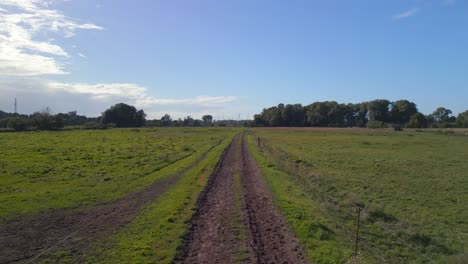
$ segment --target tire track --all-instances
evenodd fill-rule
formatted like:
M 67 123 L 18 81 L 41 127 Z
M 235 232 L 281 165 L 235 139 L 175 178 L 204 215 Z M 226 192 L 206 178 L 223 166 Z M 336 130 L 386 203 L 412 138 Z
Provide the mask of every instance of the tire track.
M 209 183 L 199 200 L 189 233 L 175 261 L 177 263 L 305 263 L 304 257 L 298 239 L 293 235 L 274 202 L 274 198 L 260 172 L 247 146 L 243 135 L 238 135 L 233 140 L 210 179 Z M 236 188 L 236 177 L 240 177 L 241 188 Z M 242 203 L 240 206 L 235 202 L 238 196 L 242 197 Z
M 76 262 L 83 262 L 86 256 L 94 253 L 90 245 L 107 237 L 119 230 L 132 221 L 145 205 L 153 201 L 171 187 L 187 172 L 197 166 L 196 161 L 188 167 L 176 174 L 167 178 L 161 179 L 142 189 L 112 201 L 100 204 L 86 211 L 79 211 L 75 208 L 60 209 L 30 217 L 12 220 L 0 226 L 0 263 L 36 263 L 53 255 L 56 249 L 70 251 Z M 215 144 L 197 160 L 203 161 L 209 152 L 220 144 Z

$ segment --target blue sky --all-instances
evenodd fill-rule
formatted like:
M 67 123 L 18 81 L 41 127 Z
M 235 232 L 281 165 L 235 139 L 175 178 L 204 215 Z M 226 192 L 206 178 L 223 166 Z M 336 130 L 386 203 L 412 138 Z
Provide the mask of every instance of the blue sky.
M 12 111 L 12 98 L 18 97 L 21 112 L 29 113 L 49 106 L 56 112 L 75 110 L 82 114 L 97 115 L 111 105 L 118 102 L 127 102 L 145 110 L 151 118 L 158 118 L 165 112 L 177 117 L 211 114 L 218 118 L 247 118 L 267 107 L 281 103 L 297 103 L 308 104 L 315 101 L 334 100 L 341 102 L 358 102 L 380 98 L 392 100 L 407 99 L 414 101 L 423 113 L 431 113 L 437 106 L 444 106 L 456 113 L 468 110 L 468 2 L 449 0 L 363 1 L 217 1 L 213 0 L 181 1 L 53 0 L 3 0 L 0 6 L 0 109 Z

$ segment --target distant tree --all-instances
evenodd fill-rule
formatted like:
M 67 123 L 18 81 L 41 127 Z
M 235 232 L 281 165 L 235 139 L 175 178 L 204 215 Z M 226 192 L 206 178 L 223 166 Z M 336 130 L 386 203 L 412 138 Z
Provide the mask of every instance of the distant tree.
M 32 127 L 33 126 L 40 130 L 55 130 L 60 129 L 64 127 L 64 121 L 61 117 L 57 115 L 53 115 L 51 109 L 48 107 L 38 112 L 35 112 L 30 119 Z
M 106 110 L 102 113 L 102 117 L 101 122 L 104 124 L 114 123 L 118 127 L 140 127 L 144 125 L 146 119 L 146 115 L 143 110 L 138 110 L 133 106 L 128 105 L 123 103 L 119 103 Z
M 265 120 L 264 116 L 266 109 L 263 109 L 262 113 L 260 114 L 256 114 L 254 115 L 254 119 L 253 124 L 256 126 L 266 126 L 268 125 L 266 120 Z
M 464 112 L 463 112 L 458 115 L 456 120 L 458 128 L 459 127 L 468 128 L 468 110 Z
M 419 113 L 416 113 L 411 116 L 409 121 L 406 126 L 406 127 L 411 128 L 423 128 L 427 127 L 427 120 L 425 116 L 423 114 Z
M 15 129 L 13 130 L 19 131 L 23 131 L 27 130 L 30 124 L 28 119 L 27 118 L 17 117 L 12 117 L 11 119 L 10 117 L 6 126 L 8 128 Z
M 434 116 L 434 121 L 440 123 L 449 121 L 450 116 L 452 113 L 452 111 L 443 107 L 438 107 L 432 114 L 433 118 Z
M 191 116 L 187 116 L 187 118 L 186 116 L 182 122 L 182 125 L 185 126 L 192 126 L 194 121 L 194 120 Z
M 452 112 L 451 110 L 444 107 L 439 107 L 427 118 L 430 122 L 432 127 L 442 128 L 450 126 L 450 122 L 453 122 L 453 117 L 451 117 Z
M 300 104 L 295 104 L 289 107 L 292 108 L 293 115 L 292 113 L 293 119 L 289 121 L 290 125 L 297 127 L 302 127 L 306 125 L 306 111 L 304 107 Z
M 307 115 L 307 123 L 311 126 L 321 126 L 319 127 L 328 126 L 344 126 L 344 117 L 345 115 L 344 110 L 346 109 L 340 107 L 337 102 L 333 101 L 326 101 L 324 102 L 315 102 L 305 108 L 307 108 L 306 117 Z
M 396 101 L 391 103 L 391 107 L 390 116 L 391 122 L 401 124 L 405 124 L 410 121 L 411 117 L 418 112 L 416 105 L 416 104 L 407 100 L 398 100 Z
M 0 119 L 0 128 L 6 128 L 9 121 L 10 117 L 4 117 Z
M 71 111 L 67 113 L 60 113 L 56 115 L 62 119 L 65 125 L 72 126 L 76 126 L 83 125 L 87 122 L 92 121 L 91 119 L 83 115 L 79 115 L 78 116 L 77 111 Z
M 369 120 L 366 125 L 369 128 L 375 129 L 379 128 L 383 128 L 385 127 L 385 123 L 383 121 L 373 120 Z
M 0 110 L 0 119 L 1 119 L 9 117 L 8 113 L 5 112 Z
M 161 116 L 161 125 L 164 126 L 168 126 L 172 125 L 172 119 L 170 115 L 169 114 L 165 114 L 162 118 Z
M 375 121 L 388 122 L 389 120 L 389 107 L 390 103 L 388 100 L 384 99 L 377 99 L 367 103 L 368 115 L 368 120 L 371 121 Z
M 202 118 L 203 121 L 205 125 L 209 125 L 208 126 L 212 124 L 213 120 L 213 116 L 211 115 L 204 115 Z
M 197 119 L 193 121 L 192 126 L 197 127 L 202 126 L 202 121 Z

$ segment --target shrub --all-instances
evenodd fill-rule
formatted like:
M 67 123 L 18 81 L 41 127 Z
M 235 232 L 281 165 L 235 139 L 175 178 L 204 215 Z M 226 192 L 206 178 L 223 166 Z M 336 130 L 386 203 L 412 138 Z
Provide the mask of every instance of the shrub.
M 8 120 L 7 127 L 13 129 L 17 131 L 26 131 L 29 126 L 29 120 L 24 118 L 17 117 L 13 117 Z
M 106 125 L 93 121 L 89 121 L 91 122 L 86 122 L 83 126 L 82 128 L 85 129 L 89 130 L 100 129 L 106 129 Z
M 385 127 L 385 123 L 381 121 L 374 120 L 372 121 L 368 121 L 367 126 L 367 127 L 372 129 L 383 128 Z

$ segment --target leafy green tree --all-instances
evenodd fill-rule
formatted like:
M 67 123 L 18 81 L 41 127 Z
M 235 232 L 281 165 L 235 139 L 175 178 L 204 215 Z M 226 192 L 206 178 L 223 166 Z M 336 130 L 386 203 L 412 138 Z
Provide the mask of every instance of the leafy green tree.
M 144 125 L 146 119 L 146 115 L 143 110 L 138 110 L 133 106 L 128 105 L 123 103 L 119 103 L 106 110 L 102 113 L 102 117 L 101 122 L 104 124 L 114 123 L 118 127 L 140 127 Z
M 411 128 L 423 128 L 427 127 L 427 120 L 425 116 L 423 114 L 419 113 L 416 113 L 411 116 L 409 121 L 406 126 L 406 127 Z
M 431 123 L 431 127 L 443 128 L 451 125 L 450 122 L 453 122 L 453 117 L 451 117 L 452 112 L 451 110 L 444 107 L 439 107 L 430 115 L 429 119 Z
M 0 118 L 0 128 L 6 128 L 9 120 L 11 118 L 7 117 L 3 117 L 5 118 Z
M 264 117 L 266 109 L 263 109 L 262 113 L 260 114 L 256 114 L 254 115 L 254 119 L 253 124 L 256 126 L 266 126 L 268 125 L 267 122 Z
M 375 121 L 388 122 L 389 120 L 389 107 L 390 103 L 388 100 L 384 99 L 377 99 L 367 103 L 368 113 L 368 120 L 371 121 Z
M 213 116 L 211 115 L 204 115 L 202 118 L 203 121 L 205 125 L 209 125 L 208 126 L 212 124 L 213 120 Z
M 187 116 L 187 118 L 186 116 L 182 122 L 182 125 L 185 126 L 193 126 L 194 120 L 191 116 Z
M 30 125 L 30 123 L 28 119 L 27 118 L 17 117 L 12 117 L 11 119 L 10 117 L 6 126 L 9 128 L 13 129 L 17 131 L 23 131 L 27 130 Z
M 369 128 L 375 129 L 379 128 L 383 128 L 385 127 L 385 123 L 381 121 L 375 120 L 369 120 L 366 125 Z
M 416 105 L 416 104 L 407 100 L 398 100 L 396 101 L 391 103 L 391 112 L 390 110 L 391 122 L 392 122 L 400 124 L 405 124 L 410 121 L 411 117 L 418 112 Z
M 326 101 L 324 102 L 315 102 L 308 106 L 308 109 L 306 113 L 307 117 L 307 121 L 310 126 L 328 126 L 331 124 L 336 123 L 337 102 L 333 101 Z
M 164 126 L 171 126 L 172 124 L 172 119 L 170 115 L 169 114 L 165 114 L 162 118 L 161 116 L 161 125 Z
M 438 107 L 432 114 L 433 118 L 434 116 L 434 121 L 438 123 L 445 122 L 449 121 L 450 116 L 452 113 L 452 111 L 443 107 Z
M 468 128 L 468 110 L 464 112 L 463 112 L 458 115 L 456 120 L 458 128 L 459 127 Z
M 30 119 L 32 127 L 33 126 L 40 130 L 55 130 L 60 129 L 64 127 L 64 122 L 62 118 L 60 116 L 56 115 L 52 115 L 52 110 L 48 107 L 38 112 L 35 112 Z

